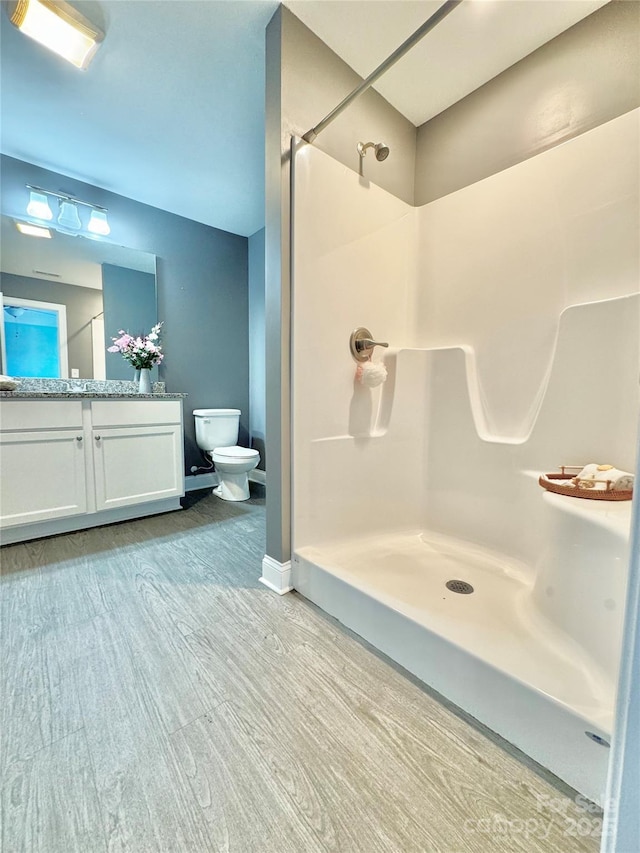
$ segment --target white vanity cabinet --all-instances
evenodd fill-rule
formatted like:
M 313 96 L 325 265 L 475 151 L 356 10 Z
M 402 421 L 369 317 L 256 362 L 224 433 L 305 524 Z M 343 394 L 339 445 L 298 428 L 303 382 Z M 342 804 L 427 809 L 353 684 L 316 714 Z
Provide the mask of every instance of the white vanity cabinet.
M 102 510 L 183 495 L 183 443 L 181 422 L 179 418 L 181 403 L 174 401 L 127 401 L 122 409 L 110 401 L 98 400 L 92 404 L 92 440 L 94 463 L 96 507 Z M 166 407 L 174 406 L 174 417 Z
M 82 404 L 77 401 L 50 401 L 43 410 L 40 405 L 13 403 L 2 406 L 0 422 L 0 526 L 20 525 L 77 515 L 87 512 L 87 493 L 85 471 L 85 439 L 83 429 Z M 46 426 L 42 419 L 43 414 L 47 417 Z
M 2 399 L 0 409 L 0 541 L 4 544 L 180 508 L 179 498 L 184 494 L 182 400 L 118 399 Z

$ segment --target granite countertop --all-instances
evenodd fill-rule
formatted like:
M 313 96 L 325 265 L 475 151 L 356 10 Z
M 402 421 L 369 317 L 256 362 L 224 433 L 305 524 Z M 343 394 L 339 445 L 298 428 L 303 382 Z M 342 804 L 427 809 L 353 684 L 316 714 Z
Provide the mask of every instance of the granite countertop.
M 0 398 L 9 399 L 154 399 L 182 399 L 189 395 L 182 393 L 166 392 L 165 382 L 153 382 L 153 393 L 139 393 L 137 382 L 125 380 L 61 379 L 49 379 L 25 377 L 14 377 L 19 384 L 15 390 L 0 390 Z
M 22 391 L 18 390 L 12 391 L 0 391 L 0 399 L 133 399 L 159 400 L 166 399 L 181 399 L 187 397 L 186 393 L 158 392 L 146 394 L 135 392 L 105 392 L 83 391 L 56 392 L 36 391 Z

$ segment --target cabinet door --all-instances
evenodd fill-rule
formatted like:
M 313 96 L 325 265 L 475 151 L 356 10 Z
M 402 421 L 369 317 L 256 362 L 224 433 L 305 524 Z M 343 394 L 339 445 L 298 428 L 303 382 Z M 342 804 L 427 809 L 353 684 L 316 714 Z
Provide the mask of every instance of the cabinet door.
M 92 439 L 94 456 L 96 496 L 96 508 L 100 510 L 174 497 L 184 494 L 182 430 L 179 425 L 94 429 Z
M 78 429 L 31 432 L 4 433 L 0 435 L 0 526 L 4 527 L 65 517 L 85 513 L 87 509 L 84 442 L 82 431 Z

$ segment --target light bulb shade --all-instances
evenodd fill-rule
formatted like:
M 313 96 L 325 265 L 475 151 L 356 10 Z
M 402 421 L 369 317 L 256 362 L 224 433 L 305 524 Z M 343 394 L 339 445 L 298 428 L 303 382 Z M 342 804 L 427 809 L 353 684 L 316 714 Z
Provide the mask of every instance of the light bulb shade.
M 59 215 L 57 220 L 58 224 L 64 228 L 77 231 L 81 228 L 81 221 L 78 212 L 77 206 L 70 200 L 61 200 Z
M 89 222 L 87 226 L 87 230 L 92 233 L 104 236 L 108 235 L 111 230 L 107 218 L 107 212 L 103 210 L 96 210 L 92 210 Z
M 35 218 L 48 221 L 52 220 L 53 214 L 48 202 L 47 196 L 42 193 L 36 192 L 32 190 L 30 193 L 30 200 L 27 206 L 26 211 L 29 215 Z
M 85 69 L 91 60 L 104 36 L 102 32 L 75 9 L 63 0 L 14 0 L 9 5 L 9 16 L 12 23 L 26 35 L 64 58 L 78 68 Z

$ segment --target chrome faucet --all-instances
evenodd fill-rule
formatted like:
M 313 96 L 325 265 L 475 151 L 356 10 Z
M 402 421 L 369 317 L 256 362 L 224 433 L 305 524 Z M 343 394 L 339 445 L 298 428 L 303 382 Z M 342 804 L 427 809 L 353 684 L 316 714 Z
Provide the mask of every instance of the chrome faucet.
M 356 361 L 360 362 L 368 360 L 376 346 L 389 347 L 389 342 L 381 342 L 373 340 L 371 332 L 366 327 L 360 327 L 353 331 L 350 337 L 350 350 L 353 357 Z

